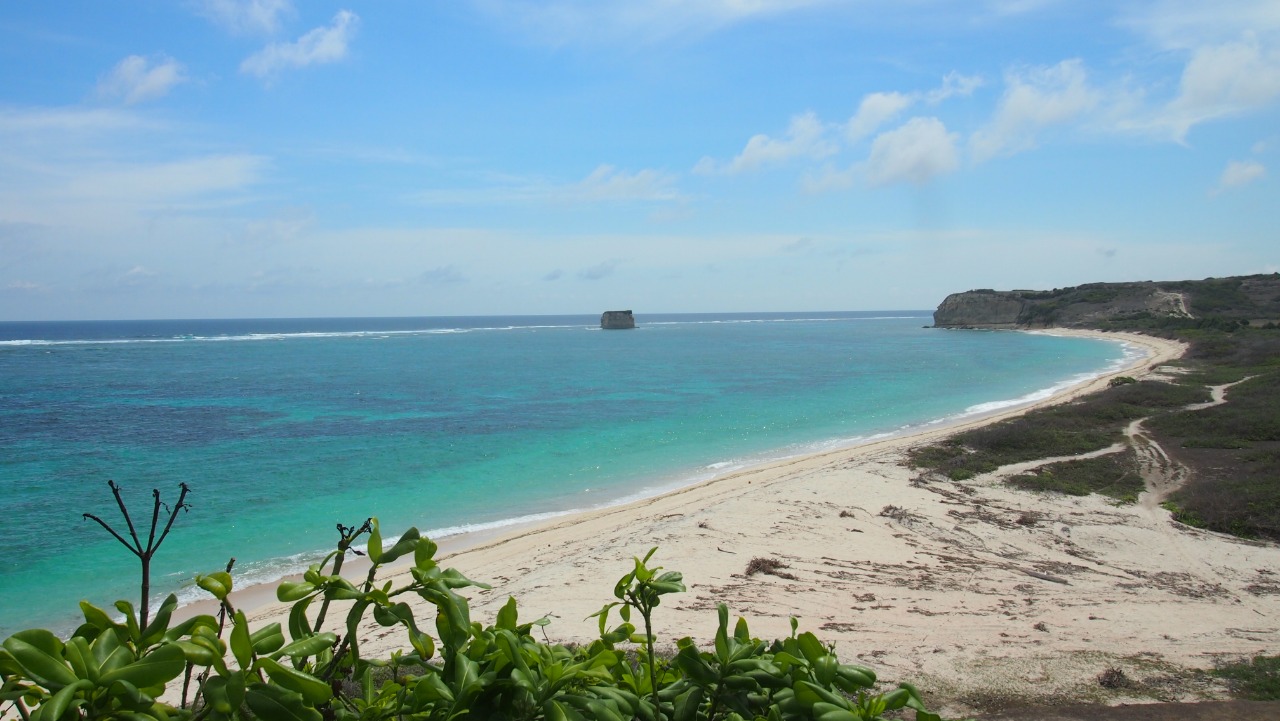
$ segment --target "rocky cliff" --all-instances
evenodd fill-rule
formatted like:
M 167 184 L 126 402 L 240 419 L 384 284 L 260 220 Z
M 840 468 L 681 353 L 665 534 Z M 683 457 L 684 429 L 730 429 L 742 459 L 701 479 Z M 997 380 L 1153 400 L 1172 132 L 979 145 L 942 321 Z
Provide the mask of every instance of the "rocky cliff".
M 1275 320 L 1280 315 L 1280 274 L 1271 274 L 1195 281 L 1098 283 L 1046 291 L 1018 290 L 1011 291 L 975 290 L 949 295 L 934 312 L 935 328 L 1008 328 L 1093 327 L 1106 322 L 1139 319 L 1220 317 L 1243 321 Z

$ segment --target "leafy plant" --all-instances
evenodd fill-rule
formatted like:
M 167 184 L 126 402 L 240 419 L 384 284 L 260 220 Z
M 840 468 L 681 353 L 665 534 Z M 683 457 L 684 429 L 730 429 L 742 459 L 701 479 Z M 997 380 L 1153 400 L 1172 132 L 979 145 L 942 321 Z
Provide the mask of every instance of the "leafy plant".
M 794 618 L 791 637 L 770 643 L 754 638 L 741 618 L 730 635 L 727 608 L 721 603 L 714 648 L 700 651 L 689 637 L 677 640 L 675 657 L 659 657 L 651 618 L 665 596 L 685 590 L 680 573 L 649 566 L 654 548 L 614 585 L 615 599 L 599 611 L 600 638 L 586 646 L 571 647 L 534 640 L 531 629 L 548 624 L 547 618 L 521 623 L 515 599 L 509 599 L 488 627 L 471 620 L 467 599 L 456 591 L 470 587 L 489 588 L 435 562 L 436 544 L 411 528 L 387 548 L 375 517 L 359 528 L 340 527 L 339 547 L 305 572 L 301 581 L 279 583 L 276 598 L 292 604 L 286 629 L 276 622 L 255 630 L 231 601 L 233 581 L 228 570 L 197 576 L 196 584 L 216 598 L 230 624 L 204 614 L 170 628 L 176 597 L 167 598 L 149 625 L 142 626 L 127 601 L 115 604 L 125 619 L 119 623 L 88 603 L 80 604 L 86 621 L 65 643 L 44 629 L 22 631 L 5 640 L 0 655 L 0 702 L 9 702 L 21 718 L 42 721 L 119 718 L 169 720 L 287 719 L 291 721 L 413 719 L 452 721 L 460 717 L 567 721 L 640 719 L 646 721 L 775 720 L 866 721 L 896 709 L 913 708 L 919 721 L 936 721 L 909 684 L 883 694 L 874 692 L 875 674 L 868 668 L 840 663 L 833 652 L 810 633 L 798 634 Z M 362 654 L 358 627 L 369 616 L 382 627 L 402 627 L 406 646 L 383 659 Z M 366 534 L 371 569 L 359 585 L 336 573 L 355 538 Z M 310 613 L 315 602 L 322 610 L 330 601 L 346 604 L 346 618 L 339 633 L 324 631 Z M 407 583 L 375 583 L 379 570 L 402 558 L 413 558 Z M 435 611 L 434 636 L 422 628 L 405 599 L 411 595 L 424 599 Z M 176 705 L 158 700 L 180 676 L 183 682 Z M 607 631 L 608 616 L 616 607 L 622 623 Z M 632 612 L 643 618 L 643 634 L 630 621 Z

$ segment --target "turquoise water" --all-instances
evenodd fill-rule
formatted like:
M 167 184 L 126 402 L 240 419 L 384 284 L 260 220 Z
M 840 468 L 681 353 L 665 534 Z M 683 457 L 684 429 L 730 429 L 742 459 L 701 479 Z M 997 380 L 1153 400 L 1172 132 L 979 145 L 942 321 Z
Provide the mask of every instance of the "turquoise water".
M 106 480 L 122 485 L 136 522 L 146 525 L 153 487 L 172 502 L 182 481 L 191 487 L 189 512 L 182 514 L 156 558 L 152 580 L 157 596 L 174 590 L 194 599 L 190 578 L 236 560 L 238 584 L 275 579 L 332 548 L 336 524 L 356 525 L 377 515 L 390 536 L 410 525 L 441 535 L 506 525 L 652 494 L 744 465 L 816 450 L 1032 399 L 1121 362 L 1127 350 L 1115 342 L 1018 333 L 934 330 L 928 312 L 638 316 L 635 331 L 599 331 L 596 317 L 551 317 L 181 321 L 118 323 L 0 323 L 0 534 L 7 550 L 0 562 L 0 636 L 33 624 L 65 630 L 74 624 L 81 597 L 103 606 L 137 594 L 137 560 L 82 513 L 91 512 L 121 526 Z

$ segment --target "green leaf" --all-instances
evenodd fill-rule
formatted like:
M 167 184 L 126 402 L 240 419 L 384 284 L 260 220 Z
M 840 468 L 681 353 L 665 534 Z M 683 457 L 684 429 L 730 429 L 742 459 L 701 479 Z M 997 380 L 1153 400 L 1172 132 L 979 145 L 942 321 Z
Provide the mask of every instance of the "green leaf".
M 558 701 L 554 700 L 550 700 L 544 705 L 544 709 L 547 721 L 585 721 L 585 718 L 577 710 Z
M 79 605 L 86 620 L 86 623 L 95 627 L 101 630 L 112 628 L 116 625 L 103 610 L 93 605 L 86 601 L 81 601 Z
M 816 663 L 818 659 L 828 655 L 827 650 L 817 638 L 810 632 L 805 632 L 798 637 L 798 641 L 800 649 L 804 656 L 811 664 Z
M 208 666 L 213 665 L 214 659 L 217 655 L 213 650 L 206 646 L 187 640 L 178 640 L 170 643 L 180 648 L 183 652 L 187 662 L 197 666 Z
M 64 655 L 76 676 L 81 679 L 87 679 L 96 683 L 100 675 L 100 670 L 97 662 L 94 658 L 89 643 L 82 637 L 74 636 L 68 639 L 64 647 Z
M 378 565 L 383 554 L 383 544 L 378 517 L 374 517 L 370 519 L 371 527 L 366 549 L 367 555 L 371 562 Z
M 282 602 L 287 602 L 289 603 L 300 600 L 313 593 L 316 589 L 315 584 L 304 582 L 290 582 L 286 581 L 279 584 L 276 591 L 277 599 Z
M 860 721 L 861 717 L 844 708 L 833 704 L 822 702 L 814 703 L 813 710 L 813 715 L 816 721 Z
M 197 586 L 207 591 L 220 601 L 225 601 L 227 596 L 232 591 L 233 583 L 230 574 L 224 571 L 219 571 L 209 574 L 198 574 L 195 579 Z
M 309 621 L 306 616 L 307 610 L 314 597 L 309 597 L 294 604 L 290 611 L 289 622 L 289 631 L 290 637 L 296 640 L 300 640 L 309 637 L 313 634 L 313 630 Z
M 510 597 L 504 606 L 498 611 L 495 627 L 498 629 L 506 629 L 513 630 L 517 627 L 518 617 L 517 603 L 515 597 Z
M 126 627 L 128 634 L 128 638 L 136 643 L 140 641 L 140 632 L 137 615 L 132 604 L 124 600 L 117 600 L 114 605 L 125 617 Z
M 699 687 L 695 687 L 676 699 L 673 721 L 694 721 L 697 717 L 697 713 L 703 697 L 703 689 Z
M 246 689 L 246 702 L 257 718 L 275 721 L 323 721 L 322 715 L 316 710 L 305 705 L 301 694 L 289 691 L 279 686 L 268 684 L 256 684 Z
M 419 538 L 419 532 L 417 528 L 411 527 L 403 534 L 393 547 L 383 552 L 380 562 L 384 564 L 393 562 L 405 554 L 411 552 L 416 552 Z
M 284 688 L 301 694 L 304 701 L 310 705 L 322 704 L 332 698 L 332 690 L 326 682 L 312 675 L 281 664 L 270 658 L 260 658 L 257 663 L 258 667 L 266 672 L 273 682 Z
M 167 644 L 158 647 L 132 663 L 103 674 L 98 682 L 103 686 L 108 686 L 118 680 L 126 681 L 140 688 L 144 688 L 163 685 L 180 675 L 185 668 L 186 660 L 183 649 L 175 644 Z
M 47 702 L 43 703 L 32 717 L 33 721 L 55 721 L 65 714 L 79 693 L 93 688 L 93 684 L 85 678 L 63 688 L 51 697 Z
M 272 654 L 272 658 L 278 658 L 285 656 L 296 659 L 313 656 L 333 647 L 337 642 L 337 635 L 328 632 L 296 640 L 290 643 Z
M 255 653 L 261 655 L 271 654 L 281 648 L 286 642 L 279 623 L 272 623 L 267 626 L 250 634 L 251 645 Z
M 170 594 L 163 602 L 153 618 L 141 635 L 141 645 L 149 646 L 161 640 L 166 634 L 171 617 L 178 604 L 176 595 Z
M 52 691 L 57 691 L 79 680 L 62 658 L 63 644 L 49 631 L 41 629 L 32 629 L 17 632 L 3 641 L 3 646 L 31 678 Z
M 233 626 L 230 636 L 230 646 L 240 668 L 248 669 L 252 661 L 253 651 L 248 628 L 248 623 L 243 611 L 237 610 L 234 615 Z
M 434 556 L 438 549 L 437 544 L 427 537 L 420 538 L 415 547 L 415 566 L 420 569 L 425 571 L 436 566 L 434 560 Z

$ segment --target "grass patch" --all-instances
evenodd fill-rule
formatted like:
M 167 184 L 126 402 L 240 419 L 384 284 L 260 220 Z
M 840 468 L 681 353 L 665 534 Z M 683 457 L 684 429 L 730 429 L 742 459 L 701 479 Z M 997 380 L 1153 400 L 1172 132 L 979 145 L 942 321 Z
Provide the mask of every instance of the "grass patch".
M 1136 471 L 1136 460 L 1131 450 L 1122 453 L 1110 454 L 1094 458 L 1068 461 L 1046 465 L 1031 473 L 1014 476 L 1006 480 L 1007 484 L 1024 490 L 1057 492 L 1075 496 L 1084 496 L 1094 493 L 1105 495 L 1124 503 L 1135 503 L 1144 486 L 1144 481 Z
M 1280 656 L 1256 656 L 1250 660 L 1223 665 L 1213 670 L 1212 674 L 1227 681 L 1232 693 L 1241 698 L 1263 701 L 1280 700 Z

